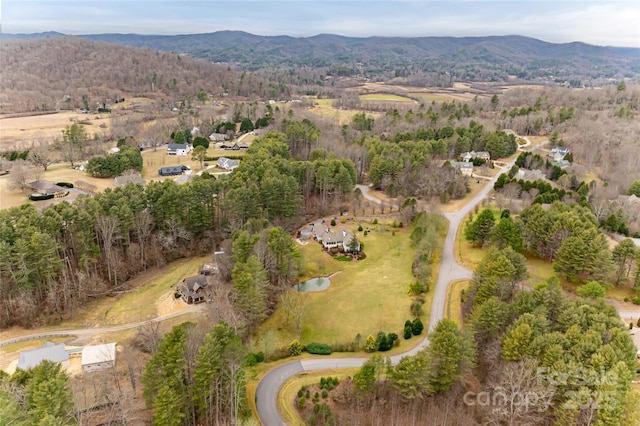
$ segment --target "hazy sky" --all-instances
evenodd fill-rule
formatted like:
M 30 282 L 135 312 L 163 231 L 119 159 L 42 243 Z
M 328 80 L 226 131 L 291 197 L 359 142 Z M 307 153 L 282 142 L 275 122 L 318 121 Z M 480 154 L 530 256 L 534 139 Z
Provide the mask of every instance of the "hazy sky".
M 118 0 L 1 0 L 1 31 L 5 33 L 26 33 L 56 31 L 68 34 L 89 34 L 113 32 L 147 34 L 186 34 L 212 32 L 223 30 L 240 30 L 261 35 L 277 35 L 310 36 L 322 33 L 330 33 L 351 36 L 475 36 L 519 34 L 553 42 L 583 41 L 591 44 L 640 47 L 640 0 L 608 1 L 555 1 L 549 0 L 527 1 L 430 1 L 374 1 L 355 0 L 349 1 L 312 1 L 308 0 L 262 1 Z

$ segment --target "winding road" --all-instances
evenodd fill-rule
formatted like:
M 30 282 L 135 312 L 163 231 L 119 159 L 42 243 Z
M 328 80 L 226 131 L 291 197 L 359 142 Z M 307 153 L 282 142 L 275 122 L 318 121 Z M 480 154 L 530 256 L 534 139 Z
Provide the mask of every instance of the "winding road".
M 317 370 L 339 368 L 358 368 L 369 358 L 322 358 L 308 360 L 294 361 L 278 367 L 267 373 L 259 383 L 256 393 L 256 404 L 258 415 L 262 424 L 269 426 L 286 425 L 278 411 L 277 400 L 280 388 L 288 379 L 297 374 Z M 471 278 L 472 272 L 458 264 L 455 255 L 455 242 L 458 228 L 464 218 L 493 188 L 495 182 L 501 174 L 509 170 L 515 161 L 513 160 L 488 182 L 481 191 L 468 202 L 463 208 L 456 212 L 443 214 L 450 221 L 443 249 L 442 257 L 430 315 L 429 331 L 433 330 L 438 321 L 443 318 L 448 286 L 451 281 Z M 429 340 L 425 337 L 423 341 L 412 349 L 402 354 L 392 356 L 391 360 L 394 365 L 403 357 L 414 355 L 429 344 Z M 363 195 L 367 200 L 377 203 L 382 202 L 368 193 L 369 187 L 362 185 L 358 185 Z

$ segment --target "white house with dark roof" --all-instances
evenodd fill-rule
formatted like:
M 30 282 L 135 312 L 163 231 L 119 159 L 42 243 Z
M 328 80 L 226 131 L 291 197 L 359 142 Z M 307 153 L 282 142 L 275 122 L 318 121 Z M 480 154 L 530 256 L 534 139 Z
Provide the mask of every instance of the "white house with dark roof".
M 352 242 L 352 240 L 356 238 L 354 234 L 344 227 L 337 227 L 333 228 L 326 225 L 327 224 L 324 221 L 312 224 L 312 234 L 315 239 L 322 244 L 325 249 L 331 249 L 336 248 L 341 249 L 346 252 L 350 251 L 349 247 Z M 361 249 L 359 241 L 357 244 L 357 250 Z
M 98 345 L 86 346 L 82 349 L 82 369 L 84 373 L 92 372 L 108 368 L 112 368 L 115 366 L 116 352 L 116 343 L 109 343 L 107 344 L 102 344 Z
M 185 156 L 189 154 L 193 149 L 188 143 L 179 144 L 175 143 L 172 143 L 168 145 L 167 152 L 168 155 L 183 156 Z
M 460 156 L 461 159 L 466 162 L 470 161 L 473 158 L 477 158 L 482 159 L 488 162 L 491 158 L 489 152 L 485 151 L 471 151 L 469 152 L 463 152 Z
M 19 358 L 17 367 L 25 370 L 39 365 L 42 361 L 47 360 L 57 363 L 61 363 L 63 367 L 69 366 L 69 354 L 65 349 L 65 345 L 62 343 L 58 344 L 48 341 L 38 348 L 31 350 L 19 352 Z

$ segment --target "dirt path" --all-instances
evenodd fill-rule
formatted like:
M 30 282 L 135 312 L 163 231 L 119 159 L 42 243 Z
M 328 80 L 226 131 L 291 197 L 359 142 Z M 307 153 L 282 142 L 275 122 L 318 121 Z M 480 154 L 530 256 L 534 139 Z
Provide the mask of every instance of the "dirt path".
M 67 336 L 86 337 L 104 333 L 108 333 L 137 328 L 146 324 L 163 321 L 168 319 L 195 312 L 201 312 L 204 308 L 206 304 L 200 304 L 181 311 L 164 315 L 148 320 L 131 323 L 117 326 L 98 328 L 85 328 L 62 330 L 55 330 L 44 332 L 31 334 L 0 341 L 0 347 L 24 341 L 52 337 Z

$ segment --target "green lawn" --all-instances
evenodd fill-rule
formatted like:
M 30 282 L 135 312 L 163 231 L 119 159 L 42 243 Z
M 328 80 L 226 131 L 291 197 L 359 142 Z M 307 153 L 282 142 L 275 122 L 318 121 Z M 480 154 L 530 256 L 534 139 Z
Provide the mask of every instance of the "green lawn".
M 368 94 L 360 95 L 360 100 L 365 101 L 386 101 L 407 102 L 416 102 L 412 99 L 407 97 L 391 94 L 385 93 L 374 93 Z
M 394 229 L 383 224 L 375 225 L 362 222 L 363 228 L 370 228 L 371 232 L 365 237 L 362 232 L 356 233 L 364 244 L 365 259 L 352 262 L 337 261 L 321 250 L 321 246 L 311 240 L 306 246 L 299 246 L 305 266 L 302 279 L 314 276 L 335 274 L 331 279 L 331 285 L 325 291 L 302 294 L 307 300 L 301 333 L 297 332 L 292 324 L 286 325 L 283 309 L 279 309 L 256 331 L 256 336 L 262 336 L 269 329 L 277 335 L 278 346 L 286 346 L 292 339 L 299 338 L 303 344 L 315 341 L 323 343 L 352 342 L 358 333 L 365 339 L 368 334 L 374 335 L 379 331 L 394 332 L 401 336 L 405 320 L 411 317 L 409 309 L 411 300 L 407 293 L 409 283 L 413 280 L 411 269 L 414 251 L 410 244 L 408 228 Z M 261 347 L 260 338 L 255 338 L 253 347 L 258 351 Z M 430 305 L 427 301 L 423 318 L 428 318 Z M 416 343 L 415 338 L 405 344 Z M 354 231 L 359 224 L 354 223 Z
M 123 324 L 145 320 L 154 317 L 158 315 L 158 303 L 162 297 L 170 297 L 175 291 L 175 284 L 187 277 L 197 274 L 201 265 L 209 259 L 210 256 L 178 261 L 171 264 L 164 270 L 162 275 L 137 288 L 136 290 L 121 297 L 105 312 L 103 325 L 114 325 Z

